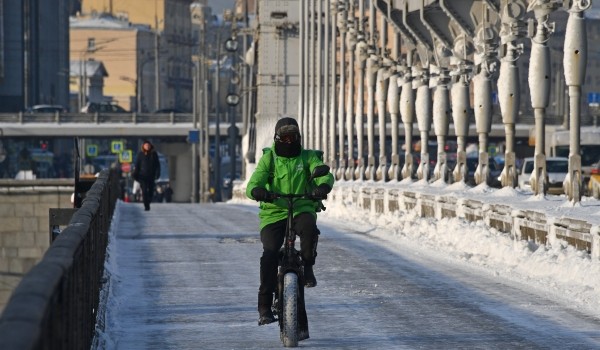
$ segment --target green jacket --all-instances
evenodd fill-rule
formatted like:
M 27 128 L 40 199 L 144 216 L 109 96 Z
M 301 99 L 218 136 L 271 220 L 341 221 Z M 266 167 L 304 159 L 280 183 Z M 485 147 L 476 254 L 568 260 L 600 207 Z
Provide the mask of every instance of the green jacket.
M 320 151 L 302 149 L 302 154 L 294 158 L 278 157 L 271 147 L 263 149 L 263 155 L 260 159 L 247 185 L 246 194 L 248 198 L 253 199 L 251 192 L 254 188 L 262 187 L 271 192 L 283 194 L 302 194 L 321 184 L 327 184 L 332 187 L 335 179 L 331 173 L 325 176 L 314 179 L 311 184 L 307 184 L 308 177 L 315 167 L 323 164 Z M 267 225 L 287 218 L 287 199 L 278 199 L 271 203 L 261 202 L 259 215 L 260 221 L 260 229 Z M 310 200 L 296 200 L 294 208 L 294 216 L 304 212 L 309 212 L 316 216 L 317 203 Z M 269 180 L 271 169 L 273 169 L 273 179 Z M 305 161 L 309 169 L 305 169 Z M 273 167 L 270 162 L 274 162 Z

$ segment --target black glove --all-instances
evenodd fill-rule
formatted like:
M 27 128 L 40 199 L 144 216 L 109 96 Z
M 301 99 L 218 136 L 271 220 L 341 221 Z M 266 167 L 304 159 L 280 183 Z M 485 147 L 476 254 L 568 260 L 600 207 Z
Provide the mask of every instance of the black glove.
M 327 198 L 327 194 L 331 191 L 331 187 L 327 184 L 322 184 L 313 189 L 311 194 L 313 198 L 318 199 L 325 199 Z
M 256 201 L 268 202 L 272 202 L 273 201 L 273 197 L 271 193 L 264 188 L 260 187 L 255 187 L 251 192 L 251 193 L 253 197 Z

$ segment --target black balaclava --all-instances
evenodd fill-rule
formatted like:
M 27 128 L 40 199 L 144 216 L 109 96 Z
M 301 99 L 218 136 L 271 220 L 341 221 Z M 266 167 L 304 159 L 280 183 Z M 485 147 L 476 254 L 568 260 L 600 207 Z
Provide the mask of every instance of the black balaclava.
M 296 157 L 300 155 L 301 151 L 301 139 L 297 121 L 294 119 L 289 117 L 285 117 L 277 121 L 275 128 L 275 151 L 278 156 L 289 158 Z M 286 135 L 293 135 L 294 141 L 290 143 L 281 142 L 281 137 Z

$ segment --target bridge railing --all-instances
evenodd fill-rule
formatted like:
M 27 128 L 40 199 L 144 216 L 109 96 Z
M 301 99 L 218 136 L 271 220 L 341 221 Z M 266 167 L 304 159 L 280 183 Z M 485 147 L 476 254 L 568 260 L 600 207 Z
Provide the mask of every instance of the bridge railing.
M 24 113 L 0 113 L 0 124 L 5 123 L 19 124 L 40 123 L 54 123 L 58 124 L 65 123 L 131 123 L 135 124 L 140 123 L 165 123 L 170 124 L 193 123 L 193 114 L 189 113 L 158 113 L 154 114 L 146 113 Z
M 86 195 L 81 208 L 74 214 L 71 221 L 49 248 L 41 261 L 25 275 L 13 293 L 0 318 L 0 344 L 2 349 L 82 349 L 89 348 L 94 334 L 108 235 L 112 216 L 119 193 L 118 181 L 115 174 L 106 170 L 101 172 L 96 181 Z

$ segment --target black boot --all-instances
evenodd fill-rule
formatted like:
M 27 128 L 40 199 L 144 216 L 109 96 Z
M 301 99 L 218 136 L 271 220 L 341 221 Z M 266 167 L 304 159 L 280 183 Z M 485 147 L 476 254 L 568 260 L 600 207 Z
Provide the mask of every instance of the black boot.
M 258 307 L 259 317 L 258 324 L 259 326 L 268 324 L 272 323 L 276 321 L 272 311 L 272 303 L 273 299 L 272 295 L 263 295 L 259 294 L 258 299 Z
M 314 287 L 317 285 L 317 281 L 314 274 L 313 270 L 313 266 L 311 265 L 306 264 L 304 267 L 304 271 L 305 287 L 310 288 Z

